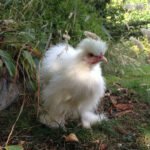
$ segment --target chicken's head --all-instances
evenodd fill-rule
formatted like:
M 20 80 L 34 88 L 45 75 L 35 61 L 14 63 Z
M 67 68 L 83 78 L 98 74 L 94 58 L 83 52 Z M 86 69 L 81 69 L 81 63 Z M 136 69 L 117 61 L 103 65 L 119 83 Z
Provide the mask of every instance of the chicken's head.
M 90 38 L 86 38 L 84 39 L 78 44 L 78 48 L 82 50 L 83 58 L 88 64 L 92 65 L 97 64 L 97 63 L 102 61 L 107 62 L 107 60 L 104 56 L 105 53 L 107 49 L 107 46 L 105 42 L 99 39 L 97 40 Z

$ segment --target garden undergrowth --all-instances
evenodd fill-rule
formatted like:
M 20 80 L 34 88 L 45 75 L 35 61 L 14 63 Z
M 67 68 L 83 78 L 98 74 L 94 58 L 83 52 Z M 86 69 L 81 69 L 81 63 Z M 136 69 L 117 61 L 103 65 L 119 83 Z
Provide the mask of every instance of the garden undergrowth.
M 109 16 L 107 16 L 105 21 L 107 30 L 103 34 L 102 27 L 102 19 L 91 5 L 87 3 L 87 8 L 84 2 L 79 0 L 75 3 L 67 0 L 67 6 L 65 1 L 50 1 L 46 0 L 37 2 L 36 0 L 26 0 L 16 1 L 8 0 L 6 1 L 0 2 L 2 15 L 0 18 L 1 27 L 0 25 L 0 45 L 2 61 L 0 64 L 0 70 L 4 64 L 11 63 L 6 66 L 10 75 L 16 74 L 16 79 L 21 79 L 17 81 L 22 82 L 23 75 L 25 75 L 28 92 L 24 93 L 25 99 L 25 104 L 20 117 L 8 142 L 9 145 L 17 145 L 22 142 L 25 150 L 46 150 L 57 149 L 62 150 L 66 149 L 71 150 L 93 149 L 110 150 L 128 150 L 132 149 L 143 150 L 148 150 L 150 142 L 150 120 L 150 65 L 145 63 L 145 56 L 142 55 L 142 63 L 140 62 L 139 57 L 132 52 L 133 45 L 128 41 L 123 38 L 123 36 L 136 35 L 132 30 L 128 30 L 122 20 L 122 16 L 123 10 L 119 11 L 118 6 L 114 10 L 110 7 L 108 11 Z M 109 117 L 108 120 L 96 125 L 91 129 L 83 129 L 78 120 L 74 121 L 70 120 L 65 129 L 51 129 L 41 124 L 37 117 L 37 101 L 34 99 L 38 96 L 34 93 L 37 89 L 36 83 L 33 82 L 36 80 L 36 69 L 39 59 L 45 50 L 45 46 L 50 32 L 53 35 L 50 44 L 54 44 L 63 40 L 62 36 L 66 29 L 71 36 L 71 40 L 70 43 L 74 45 L 83 37 L 83 30 L 89 30 L 99 35 L 105 39 L 109 39 L 106 35 L 109 31 L 114 39 L 116 33 L 119 40 L 122 44 L 110 41 L 110 48 L 107 53 L 109 60 L 108 66 L 104 66 L 105 71 L 103 76 L 106 78 L 108 94 L 115 96 L 122 103 L 127 101 L 133 103 L 133 112 L 122 115 L 119 117 Z M 22 105 L 23 96 L 21 95 L 16 102 L 6 109 L 0 112 L 0 146 L 4 146 L 7 140 L 8 136 L 15 121 Z M 126 11 L 126 17 L 131 16 L 127 23 L 137 23 L 138 19 L 145 18 L 146 22 L 149 18 L 146 11 L 139 14 L 137 10 L 135 14 Z M 73 133 L 79 138 L 79 143 L 65 142 L 63 136 L 71 133 Z M 111 104 L 109 97 L 106 97 L 107 105 L 105 112 L 109 112 L 108 108 Z M 118 88 L 126 89 L 127 93 L 122 93 L 118 92 Z M 149 43 L 144 41 L 145 49 L 149 51 Z M 110 16 L 115 18 L 114 23 L 110 17 Z M 137 31 L 141 37 L 139 27 Z M 17 63 L 16 60 L 18 57 L 18 67 L 16 68 Z M 121 16 L 116 18 L 116 14 Z M 140 53 L 144 53 L 138 49 Z M 144 24 L 144 27 L 149 25 Z M 18 68 L 17 72 L 14 71 Z M 77 5 L 79 9 L 77 11 Z M 20 58 L 18 56 L 20 52 Z
M 28 150 L 33 149 L 50 149 L 54 148 L 61 149 L 65 148 L 68 149 L 93 149 L 98 147 L 98 145 L 105 146 L 109 150 L 113 149 L 117 150 L 124 149 L 136 149 L 143 150 L 148 149 L 149 135 L 150 129 L 149 131 L 150 122 L 148 118 L 150 117 L 149 108 L 150 108 L 149 99 L 147 94 L 147 90 L 150 86 L 149 84 L 150 79 L 146 80 L 145 76 L 149 76 L 148 75 L 150 70 L 148 65 L 142 67 L 146 73 L 144 77 L 144 75 L 138 72 L 138 70 L 135 71 L 127 69 L 125 76 L 112 76 L 106 75 L 107 89 L 119 97 L 125 93 L 120 94 L 117 90 L 117 84 L 121 85 L 121 87 L 125 88 L 134 93 L 130 100 L 132 101 L 134 107 L 133 109 L 133 113 L 128 113 L 119 117 L 115 117 L 111 118 L 107 121 L 97 124 L 91 129 L 83 129 L 80 124 L 77 123 L 80 121 L 71 121 L 66 125 L 66 129 L 51 129 L 41 124 L 36 117 L 36 109 L 33 100 L 27 96 L 27 100 L 23 111 L 17 123 L 14 131 L 9 142 L 10 145 L 17 144 L 21 141 L 25 141 L 23 147 Z M 21 103 L 18 101 L 11 106 L 0 114 L 0 120 L 1 124 L 0 128 L 1 132 L 0 145 L 6 144 L 5 143 L 8 135 L 11 129 L 11 127 L 16 118 L 18 114 Z M 63 136 L 71 133 L 73 133 L 79 138 L 79 143 L 71 143 L 65 142 Z M 147 86 L 141 86 L 141 84 L 147 84 Z M 127 101 L 125 100 L 121 100 L 122 102 Z M 104 111 L 107 113 L 107 110 Z M 130 98 L 130 94 L 128 97 Z

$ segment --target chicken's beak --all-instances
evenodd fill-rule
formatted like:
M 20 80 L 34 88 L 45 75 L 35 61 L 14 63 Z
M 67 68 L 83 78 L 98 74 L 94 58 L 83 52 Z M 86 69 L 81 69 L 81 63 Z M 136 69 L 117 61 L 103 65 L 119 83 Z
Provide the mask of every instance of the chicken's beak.
M 101 61 L 105 62 L 103 63 L 108 63 L 108 61 L 106 57 L 104 55 L 101 59 Z

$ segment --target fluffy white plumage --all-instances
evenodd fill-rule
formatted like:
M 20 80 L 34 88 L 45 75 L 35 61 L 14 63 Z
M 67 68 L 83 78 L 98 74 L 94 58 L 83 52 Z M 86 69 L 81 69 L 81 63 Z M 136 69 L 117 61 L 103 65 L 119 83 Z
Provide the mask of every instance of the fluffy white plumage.
M 101 98 L 103 97 L 105 90 L 105 84 L 104 80 L 102 76 L 101 69 L 98 62 L 103 60 L 103 56 L 107 48 L 106 43 L 101 40 L 95 40 L 91 38 L 86 38 L 81 41 L 75 49 L 69 45 L 65 44 L 59 44 L 51 48 L 46 52 L 45 56 L 42 61 L 40 71 L 40 75 L 42 87 L 42 96 L 41 94 L 42 102 L 42 107 L 45 111 L 45 113 L 41 113 L 40 117 L 40 121 L 50 127 L 55 127 L 64 126 L 66 119 L 71 118 L 80 118 L 82 123 L 83 127 L 89 128 L 95 123 L 100 121 L 105 118 L 103 114 L 100 115 L 95 113 L 95 109 L 96 110 Z

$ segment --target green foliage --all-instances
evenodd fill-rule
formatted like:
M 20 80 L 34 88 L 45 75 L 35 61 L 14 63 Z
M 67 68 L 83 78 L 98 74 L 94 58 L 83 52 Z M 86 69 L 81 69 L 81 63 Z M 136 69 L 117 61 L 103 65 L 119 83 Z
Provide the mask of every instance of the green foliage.
M 150 103 L 150 66 L 147 64 L 146 64 L 136 68 L 132 68 L 129 66 L 124 68 L 124 74 L 122 75 L 118 75 L 110 73 L 108 75 L 108 72 L 105 76 L 107 80 L 108 89 L 114 88 L 113 87 L 114 83 L 120 83 L 123 87 L 128 88 L 135 91 L 138 95 L 138 99 L 141 103 L 142 102 Z
M 30 53 L 27 51 L 23 51 L 22 55 L 21 62 L 28 76 L 29 79 L 31 75 L 32 78 L 32 73 L 34 72 L 36 67 L 35 64 L 35 63 L 31 54 L 32 53 Z
M 147 1 L 145 0 L 140 1 L 136 0 L 120 1 L 112 0 L 110 4 L 106 6 L 106 17 L 103 22 L 104 22 L 105 27 L 107 28 L 114 39 L 120 39 L 120 37 L 124 37 L 127 38 L 130 36 L 137 36 L 141 35 L 140 30 L 140 28 L 145 28 L 149 27 L 150 23 L 149 21 L 150 19 L 149 10 L 149 6 Z M 143 9 L 134 9 L 130 11 L 129 11 L 123 8 L 127 5 L 134 5 L 132 6 L 141 5 L 139 4 L 143 5 Z
M 140 12 L 136 11 L 128 12 L 122 8 L 123 4 L 122 1 L 113 0 L 109 5 L 109 1 L 99 0 L 84 0 L 86 1 L 78 0 L 75 1 L 67 0 L 3 0 L 0 3 L 1 8 L 0 11 L 0 57 L 0 61 L 5 64 L 10 76 L 13 77 L 17 73 L 20 81 L 24 80 L 27 88 L 35 91 L 37 87 L 35 82 L 36 80 L 37 67 L 40 58 L 32 52 L 44 52 L 46 43 L 50 33 L 52 33 L 51 43 L 54 44 L 63 41 L 63 33 L 68 32 L 71 37 L 70 43 L 74 45 L 79 42 L 83 35 L 83 30 L 88 30 L 94 32 L 103 38 L 107 35 L 109 39 L 119 39 L 118 43 L 111 42 L 107 53 L 109 64 L 104 66 L 106 79 L 108 83 L 107 87 L 110 89 L 114 82 L 120 83 L 125 87 L 135 90 L 140 95 L 139 100 L 149 103 L 150 90 L 150 68 L 148 64 L 141 68 L 140 63 L 145 64 L 145 59 L 149 52 L 149 43 L 145 39 L 142 41 L 145 46 L 144 51 L 135 52 L 136 49 L 132 43 L 120 37 L 122 36 L 127 38 L 131 35 L 138 35 L 134 32 L 139 32 L 139 27 L 137 29 L 135 26 L 139 26 L 141 22 L 150 20 L 147 10 Z M 38 143 L 42 145 L 46 138 L 46 144 L 50 146 L 51 139 L 53 139 L 60 144 L 62 135 L 74 132 L 81 142 L 99 140 L 103 142 L 109 142 L 108 146 L 118 146 L 119 142 L 126 142 L 124 149 L 129 149 L 128 141 L 132 138 L 127 135 L 122 135 L 123 139 L 119 138 L 120 134 L 116 132 L 116 128 L 121 123 L 116 119 L 112 120 L 95 125 L 93 131 L 82 128 L 76 124 L 70 125 L 67 126 L 67 133 L 60 129 L 54 130 L 41 125 L 35 118 L 35 103 L 32 98 L 31 102 L 27 100 L 27 105 L 21 117 L 17 123 L 13 138 L 17 137 L 20 141 L 21 135 L 29 135 L 30 139 L 24 139 L 29 143 L 35 145 Z M 10 132 L 10 126 L 17 116 L 19 106 L 15 104 L 15 110 L 8 109 L 1 113 L 2 131 L 2 136 Z M 125 118 L 125 122 L 133 124 L 133 132 L 137 124 L 131 114 L 131 116 Z M 141 127 L 143 133 L 145 137 L 149 137 L 150 128 L 142 129 L 145 127 Z M 130 24 L 131 26 L 134 22 L 134 29 L 127 30 L 125 23 Z M 18 149 L 21 147 L 9 145 L 6 149 Z M 137 120 L 138 124 L 140 124 L 139 118 L 145 119 L 143 113 Z M 141 2 L 137 0 L 127 0 L 126 3 L 131 2 Z M 149 26 L 144 24 L 144 27 Z M 4 65 L 0 65 L 1 68 Z
M 108 63 L 106 66 L 104 63 L 104 72 L 107 74 L 121 76 L 126 74 L 126 68 L 132 68 L 132 69 L 134 73 L 137 69 L 139 72 L 139 73 L 143 73 L 143 71 L 144 71 L 142 66 L 148 63 L 149 63 L 150 45 L 147 38 L 141 38 L 137 41 L 143 46 L 143 49 L 139 48 L 137 44 L 125 39 L 126 38 L 121 38 L 119 42 L 110 42 L 109 45 L 108 50 L 106 54 L 108 59 Z M 136 39 L 138 39 L 137 37 Z
M 88 30 L 96 33 L 102 36 L 104 36 L 104 35 L 101 29 L 101 19 L 97 12 L 96 14 L 95 8 L 91 5 L 80 0 L 72 1 L 66 0 L 58 1 L 60 0 L 52 1 L 47 0 L 41 1 L 32 0 L 28 1 L 24 0 L 19 1 L 15 0 L 14 1 L 10 0 L 3 3 L 2 11 L 6 10 L 4 16 L 3 14 L 1 19 L 11 18 L 12 19 L 18 24 L 18 28 L 17 31 L 20 30 L 19 35 L 21 35 L 25 42 L 32 42 L 38 46 L 43 50 L 49 35 L 49 33 L 53 33 L 53 39 L 52 37 L 53 42 L 60 42 L 62 39 L 62 35 L 65 31 L 69 31 L 68 32 L 71 37 L 71 42 L 75 43 L 79 41 L 82 35 L 84 30 Z
M 5 149 L 8 150 L 23 150 L 23 147 L 20 145 L 8 145 L 10 146 L 6 146 Z
M 6 49 L 9 56 L 5 62 L 6 58 L 4 60 L 10 75 L 13 76 L 15 75 L 15 67 L 16 69 L 16 73 L 20 73 L 18 75 L 20 79 L 25 79 L 28 89 L 32 88 L 36 89 L 35 83 L 36 79 L 36 72 L 39 59 L 36 55 L 34 56 L 33 52 L 39 52 L 43 53 L 50 33 L 53 35 L 50 42 L 54 44 L 63 41 L 63 35 L 66 31 L 71 37 L 70 44 L 75 45 L 79 42 L 82 37 L 85 30 L 88 30 L 96 33 L 102 37 L 105 37 L 105 34 L 102 30 L 102 22 L 101 18 L 97 12 L 96 13 L 95 7 L 81 0 L 72 1 L 68 0 L 61 0 L 63 1 L 55 0 L 43 0 L 38 1 L 34 0 L 3 0 L 0 4 L 1 5 L 0 14 L 2 14 L 0 17 L 1 21 L 0 32 L 0 36 L 2 39 L 0 46 L 2 53 Z M 16 63 L 17 59 L 19 61 Z
M 96 10 L 99 12 L 100 16 L 102 16 L 104 19 L 106 16 L 107 9 L 106 11 L 107 4 L 108 4 L 112 1 L 110 0 L 86 0 L 87 2 L 94 6 L 95 6 Z
M 118 134 L 115 130 L 116 125 L 117 127 L 118 122 L 114 120 L 109 120 L 111 121 L 104 121 L 94 126 L 95 128 L 95 134 L 97 132 L 101 132 L 105 134 L 106 135 L 110 136 L 111 137 L 117 137 L 118 135 Z
M 15 74 L 15 62 L 14 61 L 8 52 L 1 50 L 0 51 L 0 56 L 7 68 L 10 75 L 10 76 L 14 76 Z

